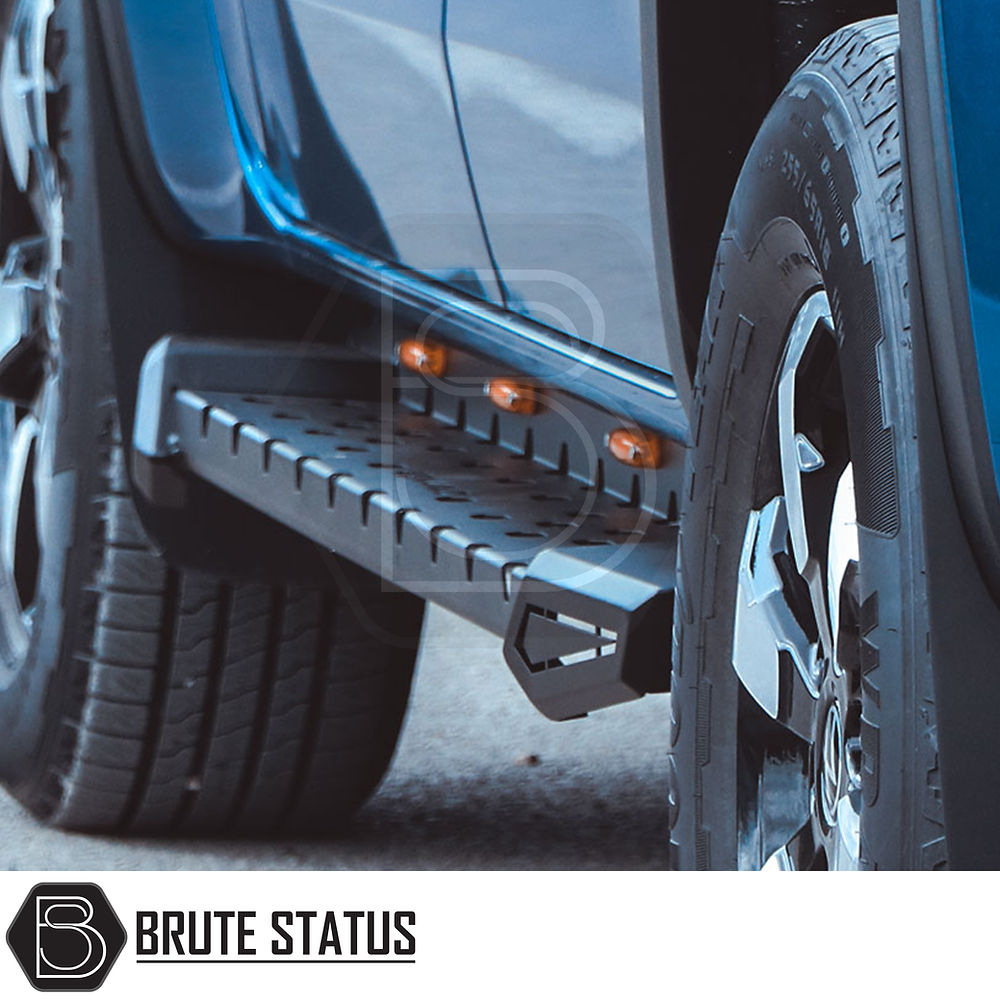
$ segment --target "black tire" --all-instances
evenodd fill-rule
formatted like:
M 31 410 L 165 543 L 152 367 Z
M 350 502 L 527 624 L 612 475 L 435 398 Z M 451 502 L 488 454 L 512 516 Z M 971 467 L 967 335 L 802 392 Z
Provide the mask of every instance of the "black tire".
M 388 767 L 405 714 L 423 611 L 422 602 L 357 571 L 342 571 L 325 586 L 278 586 L 217 579 L 172 568 L 150 545 L 130 496 L 117 420 L 99 235 L 101 199 L 95 180 L 91 89 L 94 85 L 92 10 L 81 0 L 59 0 L 49 28 L 45 67 L 58 86 L 48 99 L 48 132 L 63 201 L 65 248 L 55 296 L 59 302 L 58 351 L 50 349 L 36 452 L 38 571 L 26 653 L 0 666 L 0 779 L 36 815 L 60 827 L 126 833 L 259 833 L 336 828 L 372 792 Z M 38 208 L 38 170 L 33 166 L 32 201 Z
M 793 319 L 809 294 L 826 289 L 836 330 L 846 441 L 854 468 L 859 544 L 858 619 L 855 651 L 860 689 L 860 865 L 872 868 L 936 868 L 947 863 L 937 767 L 934 709 L 924 581 L 924 514 L 914 485 L 921 474 L 914 442 L 916 416 L 907 295 L 907 264 L 895 71 L 898 46 L 896 18 L 882 18 L 842 29 L 825 41 L 796 73 L 761 128 L 739 179 L 721 241 L 701 339 L 694 396 L 694 444 L 688 460 L 682 515 L 672 688 L 672 864 L 685 870 L 749 867 L 763 859 L 742 847 L 740 805 L 747 767 L 743 759 L 760 706 L 748 696 L 733 667 L 738 575 L 749 513 L 767 501 L 776 473 L 768 443 L 774 436 L 776 386 Z

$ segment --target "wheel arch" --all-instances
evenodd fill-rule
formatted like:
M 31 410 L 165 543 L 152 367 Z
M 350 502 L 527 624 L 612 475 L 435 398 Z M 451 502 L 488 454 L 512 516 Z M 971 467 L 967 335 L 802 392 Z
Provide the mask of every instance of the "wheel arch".
M 657 110 L 649 142 L 654 238 L 669 351 L 679 392 L 687 407 L 715 251 L 739 171 L 761 123 L 792 72 L 824 37 L 848 23 L 897 11 L 892 0 L 745 0 L 729 6 L 723 18 L 718 5 L 691 3 L 647 3 L 646 58 L 647 102 Z
M 89 151 L 87 155 L 94 190 L 102 202 L 98 222 L 101 282 L 112 358 L 118 423 L 122 440 L 131 441 L 140 367 L 148 349 L 167 331 L 207 333 L 217 337 L 269 338 L 284 329 L 304 330 L 318 313 L 330 289 L 288 266 L 280 251 L 267 257 L 255 245 L 222 251 L 196 240 L 197 227 L 167 189 L 146 133 L 122 15 L 124 0 L 96 0 L 83 6 Z M 138 503 L 145 532 L 179 565 L 212 573 L 258 579 L 269 575 L 285 580 L 317 580 L 327 573 L 314 546 L 266 518 L 235 506 L 229 498 L 201 489 L 176 508 Z M 352 299 L 343 303 L 344 312 L 359 324 L 370 322 L 370 313 Z M 190 51 L 182 44 L 178 60 L 186 59 Z M 316 333 L 320 339 L 333 335 L 325 328 Z M 249 533 L 258 540 L 254 546 L 245 545 Z

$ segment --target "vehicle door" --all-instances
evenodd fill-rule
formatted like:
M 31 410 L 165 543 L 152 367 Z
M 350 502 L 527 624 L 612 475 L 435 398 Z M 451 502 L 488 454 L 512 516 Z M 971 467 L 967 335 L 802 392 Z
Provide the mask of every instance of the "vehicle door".
M 446 39 L 459 116 L 487 235 L 510 310 L 662 370 L 668 365 L 654 262 L 651 202 L 648 182 L 640 0 L 598 0 L 582 5 L 556 0 L 447 0 Z
M 442 0 L 214 0 L 225 70 L 252 157 L 264 166 L 267 192 L 283 213 L 361 249 L 497 302 L 499 294 L 475 205 L 455 117 L 442 37 Z

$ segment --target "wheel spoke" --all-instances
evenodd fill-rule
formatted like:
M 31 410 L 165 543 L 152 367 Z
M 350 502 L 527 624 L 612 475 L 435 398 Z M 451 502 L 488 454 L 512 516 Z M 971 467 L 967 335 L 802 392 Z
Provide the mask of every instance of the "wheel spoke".
M 28 620 L 33 594 L 38 552 L 34 510 L 33 457 L 38 438 L 38 423 L 32 414 L 26 414 L 17 422 L 15 406 L 4 403 L 0 423 L 0 632 L 3 638 L 1 652 L 6 662 L 23 654 L 28 642 Z
M 808 745 L 814 743 L 816 738 L 815 725 L 815 718 L 817 710 L 817 696 L 814 689 L 798 669 L 789 664 L 782 673 L 781 695 L 777 722 L 786 730 Z
M 44 272 L 48 241 L 43 237 L 14 242 L 9 247 L 0 282 L 0 397 L 28 404 L 38 393 L 44 373 L 43 314 L 46 298 Z
M 781 653 L 787 654 L 805 685 L 811 688 L 816 659 L 816 644 L 810 640 L 790 606 L 780 562 L 782 558 L 788 559 L 788 529 L 784 498 L 776 497 L 760 511 L 751 511 L 740 564 L 733 650 L 733 666 L 747 691 L 770 717 L 778 718 L 781 689 Z
M 783 845 L 768 858 L 762 867 L 762 871 L 794 871 L 795 868 L 787 846 Z
M 855 488 L 852 463 L 848 463 L 838 482 L 831 519 L 827 579 L 828 602 L 830 610 L 832 634 L 839 646 L 841 635 L 841 605 L 845 581 L 852 566 L 856 567 L 859 559 L 859 544 L 856 511 Z M 838 661 L 842 658 L 838 649 Z
M 4 571 L 13 576 L 17 557 L 18 521 L 21 511 L 21 500 L 27 485 L 27 479 L 31 471 L 31 459 L 38 437 L 38 422 L 29 414 L 19 421 L 13 433 L 2 474 L 0 492 L 0 558 Z
M 770 842 L 769 853 L 765 854 L 763 862 L 759 867 L 764 871 L 800 871 L 828 867 L 820 851 L 816 836 L 816 830 L 811 817 L 807 816 L 806 820 L 790 834 L 787 840 L 782 843 Z
M 810 822 L 810 784 L 808 762 L 801 753 L 787 750 L 783 752 L 770 752 L 766 754 L 762 764 L 760 786 L 760 820 L 762 831 L 762 859 L 768 858 L 777 850 L 788 845 Z
M 813 533 L 807 521 L 803 477 L 822 470 L 826 464 L 823 456 L 814 443 L 797 428 L 796 388 L 800 365 L 819 326 L 828 331 L 832 324 L 829 303 L 825 292 L 817 292 L 808 299 L 799 312 L 792 326 L 778 384 L 778 444 L 783 494 L 785 498 L 792 553 L 796 570 L 806 582 L 813 615 L 823 648 L 832 656 L 833 645 L 825 582 L 822 569 L 826 553 L 820 559 L 812 550 Z
M 48 22 L 54 10 L 54 0 L 38 0 L 34 3 L 17 5 L 6 39 L 0 71 L 0 118 L 8 159 L 15 181 L 22 192 L 28 192 L 30 184 L 30 166 L 33 155 L 48 148 L 45 98 L 48 85 L 45 63 L 45 47 Z
M 788 871 L 811 870 L 815 865 L 817 854 L 811 824 L 807 822 L 785 843 L 773 850 L 762 866 L 762 871 Z
M 836 821 L 832 831 L 828 863 L 831 870 L 854 870 L 858 868 L 860 852 L 860 816 L 849 796 L 845 794 L 838 802 Z

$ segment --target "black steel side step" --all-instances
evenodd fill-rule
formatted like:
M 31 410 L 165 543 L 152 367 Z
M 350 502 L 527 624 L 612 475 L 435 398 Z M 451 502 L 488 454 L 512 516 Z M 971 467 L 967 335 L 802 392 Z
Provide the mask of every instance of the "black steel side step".
M 379 363 L 334 350 L 311 352 L 307 358 L 290 346 L 216 343 L 168 338 L 152 349 L 143 368 L 134 440 L 135 482 L 157 502 L 156 469 L 181 467 L 391 582 L 441 605 L 505 637 L 505 658 L 532 702 L 550 718 L 565 719 L 665 688 L 668 674 L 676 528 L 662 516 L 405 406 L 384 390 Z

